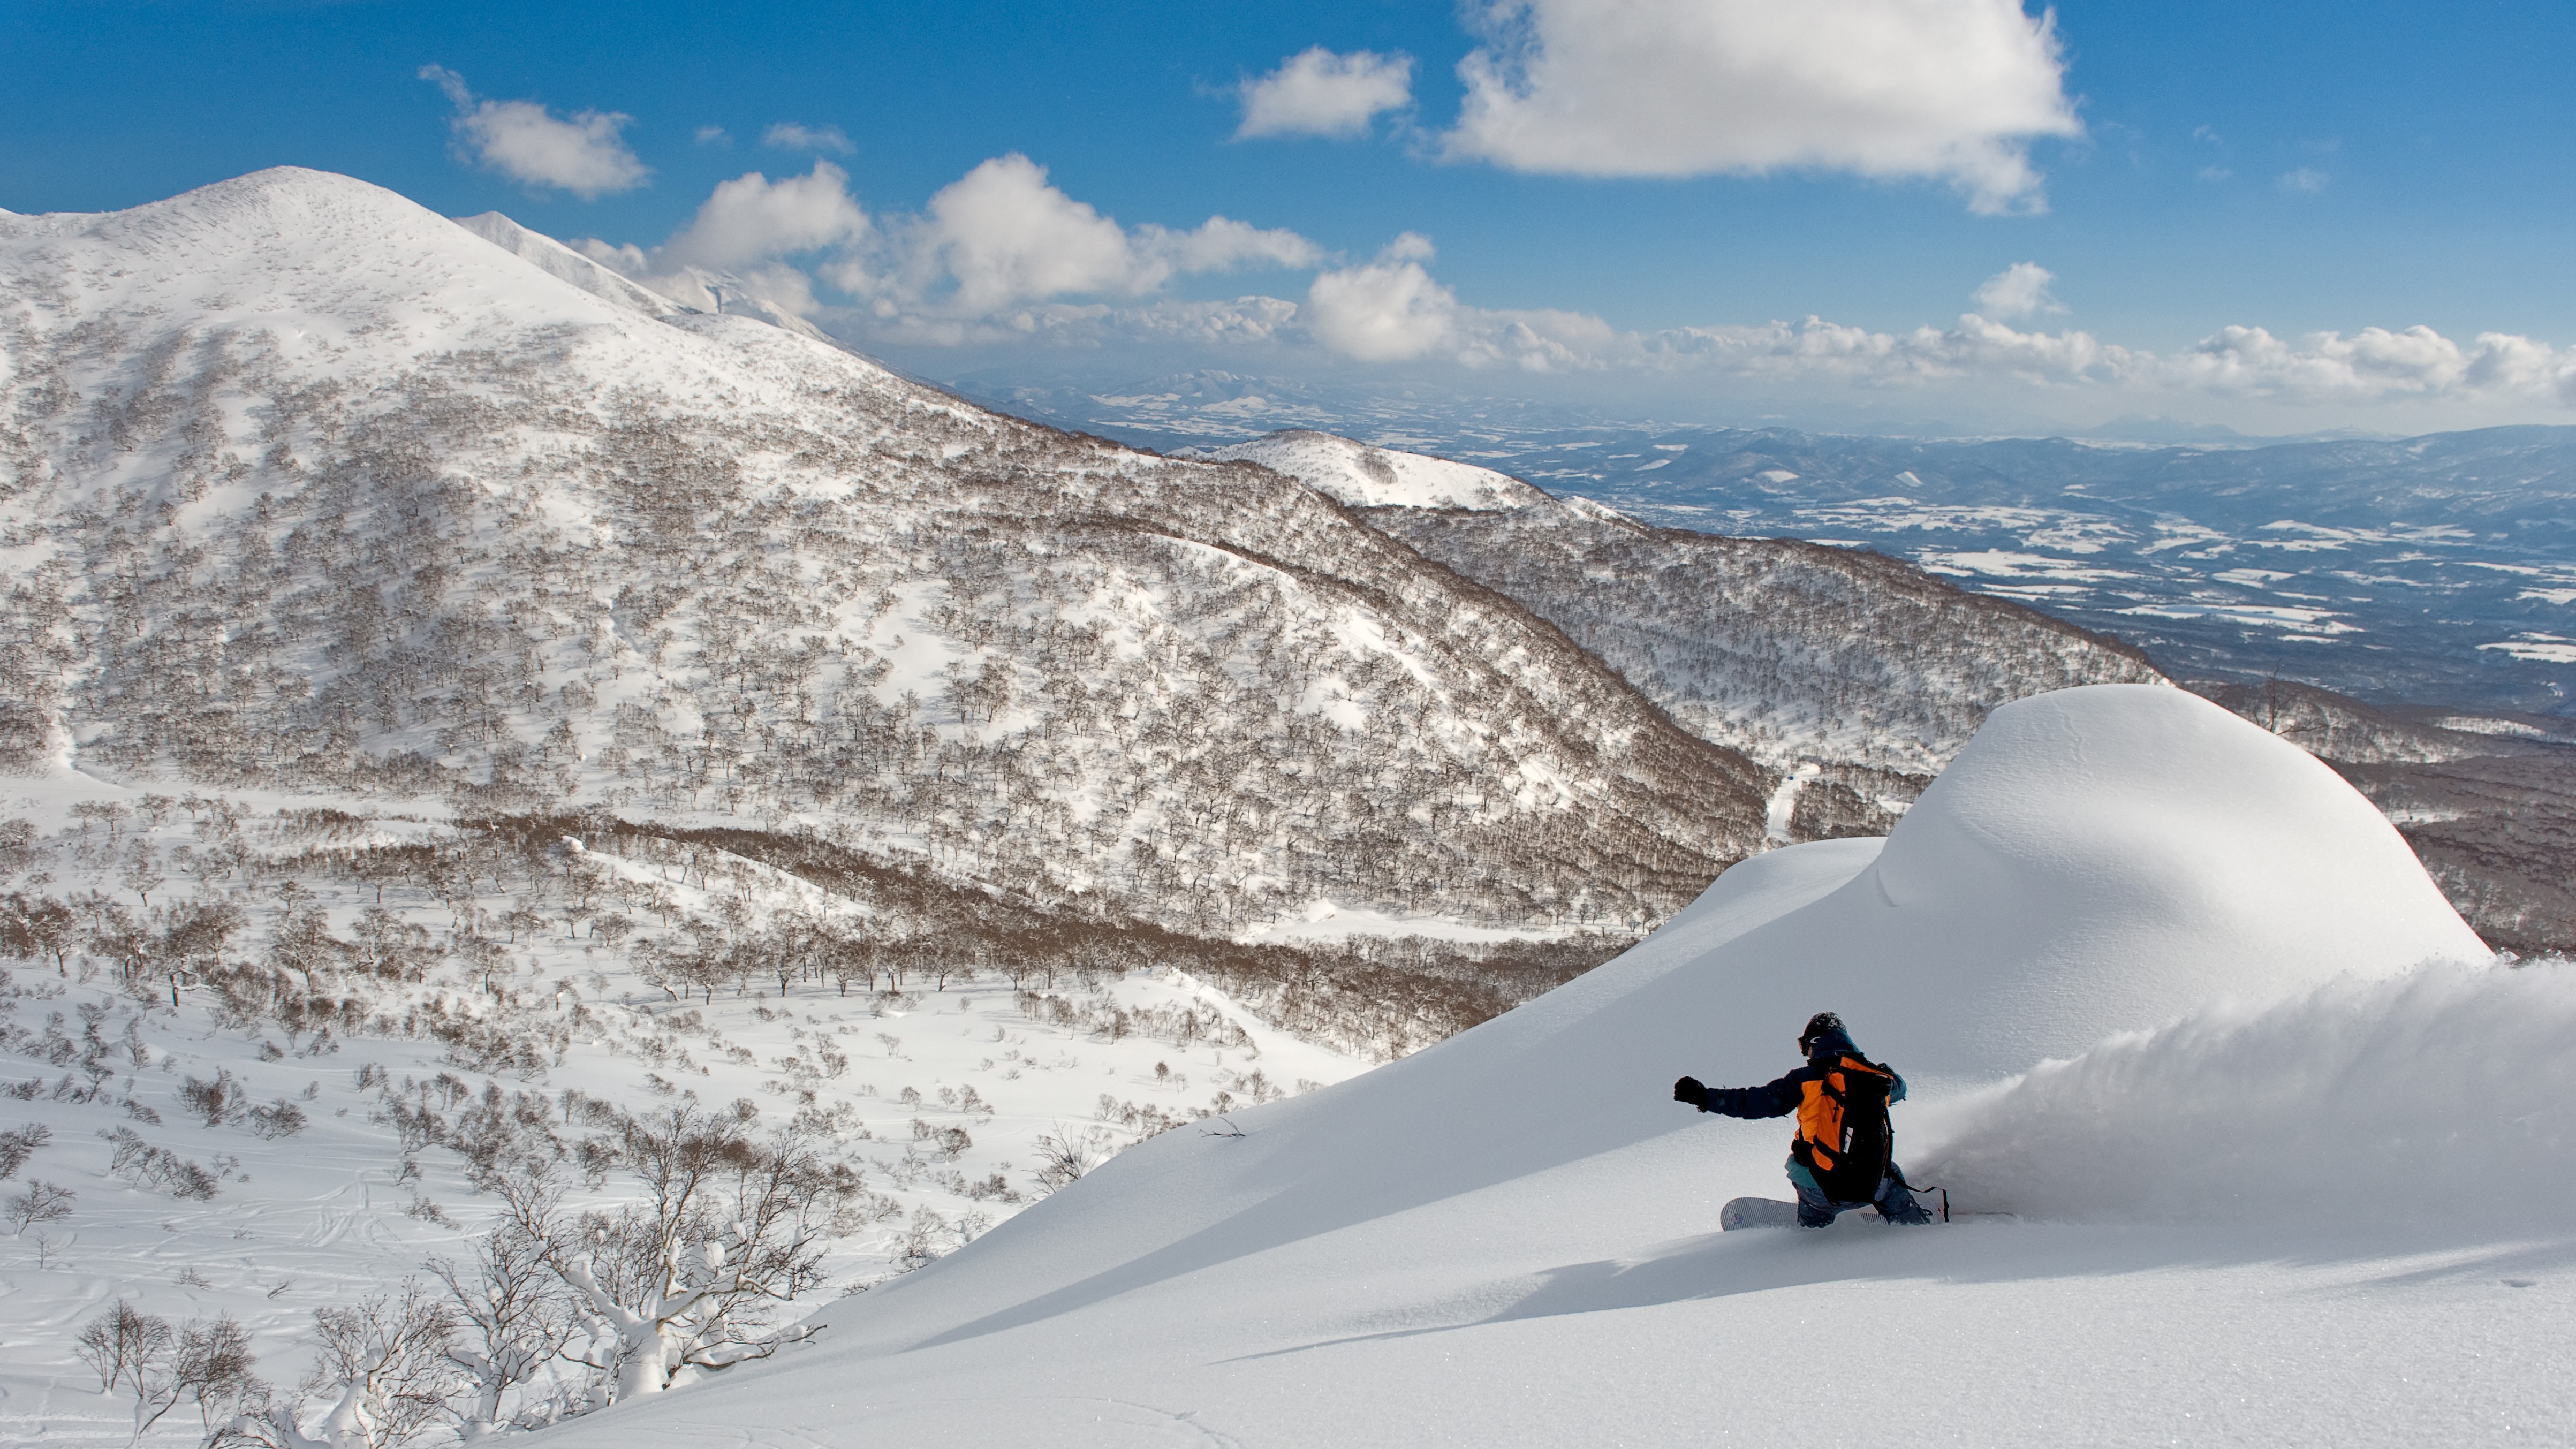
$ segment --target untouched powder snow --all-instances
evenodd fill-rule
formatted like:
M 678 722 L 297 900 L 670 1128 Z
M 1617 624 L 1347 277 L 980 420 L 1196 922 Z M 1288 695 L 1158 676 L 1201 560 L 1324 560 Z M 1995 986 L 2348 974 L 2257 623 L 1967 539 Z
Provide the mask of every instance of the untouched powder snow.
M 1967 1444 L 2543 1444 L 2576 1436 L 2561 1347 L 2576 1326 L 2576 1234 L 2556 1119 L 2571 1105 L 2576 986 L 2558 965 L 2492 965 L 2366 803 L 2299 751 L 2177 690 L 2108 686 L 2042 697 L 2004 709 L 1888 841 L 1823 841 L 1755 857 L 1620 960 L 1487 1025 L 1339 1086 L 1238 1116 L 1242 1137 L 1185 1129 L 1153 1139 L 942 1262 L 824 1311 L 812 1345 L 689 1394 L 572 1423 L 555 1436 L 570 1445 L 1797 1444 L 1836 1434 Z M 1962 1207 L 2022 1212 L 1906 1232 L 1854 1216 L 1827 1233 L 1712 1231 L 1726 1197 L 1780 1194 L 1786 1124 L 1700 1117 L 1667 1098 L 1675 1074 L 1748 1084 L 1790 1068 L 1798 1025 L 1820 1006 L 1842 1011 L 1865 1049 L 1916 1075 L 1916 1099 L 1897 1109 L 1901 1154 L 1951 1175 Z

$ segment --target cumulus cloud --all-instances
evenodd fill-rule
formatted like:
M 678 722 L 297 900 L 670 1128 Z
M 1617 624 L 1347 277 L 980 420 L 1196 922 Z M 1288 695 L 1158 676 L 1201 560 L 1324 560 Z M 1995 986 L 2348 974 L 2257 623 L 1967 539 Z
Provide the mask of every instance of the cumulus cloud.
M 2281 190 L 2302 194 L 2315 194 L 2324 190 L 2331 178 L 2325 173 L 2304 166 L 2283 174 L 2277 178 L 2277 184 Z
M 1300 134 L 1350 138 L 1364 133 L 1379 114 L 1409 106 L 1413 59 L 1404 53 L 1382 54 L 1364 50 L 1340 55 L 1319 45 L 1286 59 L 1275 71 L 1243 83 L 1239 91 L 1244 113 L 1236 138 Z
M 730 133 L 721 126 L 708 125 L 699 127 L 694 134 L 695 141 L 702 145 L 730 145 L 732 140 Z
M 660 248 L 657 259 L 664 266 L 696 266 L 722 270 L 849 243 L 863 237 L 871 227 L 867 215 L 847 189 L 845 172 L 828 162 L 817 161 L 809 175 L 771 181 L 758 171 L 718 184 L 690 221 Z
M 2047 269 L 2031 262 L 2019 262 L 1989 278 L 1977 288 L 1972 297 L 1982 314 L 1993 318 L 2010 319 L 2045 313 L 2062 313 L 2067 310 L 2049 290 L 2056 277 Z
M 651 174 L 621 139 L 632 118 L 620 113 L 585 110 L 560 118 L 536 102 L 477 99 L 459 74 L 438 65 L 424 65 L 417 75 L 438 85 L 456 109 L 450 125 L 457 149 L 469 159 L 528 185 L 561 189 L 587 200 L 641 186 Z
M 818 128 L 809 127 L 797 122 L 781 122 L 772 125 L 763 135 L 763 145 L 778 149 L 849 154 L 856 148 L 840 127 L 828 125 Z
M 2055 391 L 2087 390 L 2137 399 L 2228 398 L 2304 406 L 2401 402 L 2576 405 L 2576 352 L 2513 334 L 2485 333 L 2464 344 L 2424 327 L 2314 333 L 2293 342 L 2258 327 L 2227 326 L 2188 349 L 2164 354 L 2112 343 L 2082 329 L 2047 331 L 2016 327 L 2006 318 L 2062 309 L 2048 296 L 2049 272 L 2028 262 L 2004 270 L 1978 290 L 1982 308 L 1946 325 L 1883 332 L 1810 316 L 1801 321 L 1621 332 L 1588 313 L 1484 310 L 1462 301 L 1431 274 L 1429 243 L 1410 234 L 1369 262 L 1318 275 L 1297 318 L 1305 336 L 1332 352 L 1367 363 L 1438 361 L 1473 367 L 1503 365 L 1542 371 L 1624 370 L 1671 375 L 1703 373 L 1782 385 L 1834 383 L 1876 390 L 2003 382 Z
M 1046 169 L 1017 153 L 986 160 L 932 197 L 923 217 L 903 235 L 896 275 L 925 298 L 946 289 L 945 303 L 955 311 L 981 313 L 1031 300 L 1086 294 L 1137 296 L 1158 289 L 1177 274 L 1222 271 L 1245 265 L 1307 266 L 1321 259 L 1315 244 L 1291 231 L 1262 229 L 1219 216 L 1185 232 L 1149 224 L 1132 232 L 1051 184 Z
M 1687 176 L 1817 168 L 1884 178 L 1938 178 L 1960 188 L 1980 214 L 2042 210 L 2041 179 L 2027 157 L 2030 139 L 2079 135 L 2051 16 L 2030 17 L 2016 0 L 1836 0 L 1833 4 L 1785 5 L 1773 0 L 1485 0 L 1476 13 L 1488 40 L 1459 63 L 1467 92 L 1457 124 L 1443 139 L 1448 154 L 1532 172 L 1596 176 Z
M 653 249 L 586 238 L 572 244 L 587 256 L 693 306 L 712 306 L 711 296 L 749 294 L 803 317 L 819 312 L 815 281 L 856 298 L 888 327 L 920 327 L 905 336 L 963 338 L 1005 312 L 1018 319 L 1005 325 L 1024 332 L 1068 333 L 1112 312 L 1031 313 L 1029 305 L 1070 297 L 1146 298 L 1178 275 L 1221 272 L 1249 266 L 1310 267 L 1323 260 L 1317 245 L 1292 231 L 1261 228 L 1218 215 L 1189 230 L 1147 224 L 1131 230 L 1050 184 L 1045 169 L 1017 153 L 986 161 L 932 197 L 923 214 L 879 223 L 850 192 L 846 171 L 819 159 L 809 174 L 772 180 L 758 171 L 719 184 L 686 225 Z M 1265 336 L 1276 325 L 1261 316 L 1296 304 L 1249 298 L 1239 326 L 1214 309 L 1179 322 L 1180 312 L 1118 308 L 1117 315 L 1154 332 Z
M 1372 262 L 1320 273 L 1309 286 L 1305 319 L 1310 333 L 1327 348 L 1357 360 L 1375 362 L 1412 360 L 1444 348 L 1455 340 L 1460 309 L 1452 290 L 1434 281 L 1422 264 L 1431 255 L 1427 240 L 1408 232 Z
M 862 244 L 872 232 L 870 219 L 847 189 L 845 172 L 819 160 L 809 174 L 772 181 L 758 171 L 718 184 L 688 223 L 660 246 L 650 249 L 585 237 L 569 244 L 586 256 L 690 306 L 724 311 L 726 298 L 754 297 L 796 317 L 810 316 L 820 309 L 810 274 L 785 259 L 844 250 Z

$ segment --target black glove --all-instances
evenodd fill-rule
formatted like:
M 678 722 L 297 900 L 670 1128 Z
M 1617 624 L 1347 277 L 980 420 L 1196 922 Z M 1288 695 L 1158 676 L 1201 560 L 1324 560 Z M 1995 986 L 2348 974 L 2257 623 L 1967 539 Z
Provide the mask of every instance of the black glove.
M 1678 1102 L 1685 1103 L 1705 1111 L 1708 1098 L 1708 1089 L 1694 1077 L 1684 1076 L 1675 1081 L 1672 1098 Z

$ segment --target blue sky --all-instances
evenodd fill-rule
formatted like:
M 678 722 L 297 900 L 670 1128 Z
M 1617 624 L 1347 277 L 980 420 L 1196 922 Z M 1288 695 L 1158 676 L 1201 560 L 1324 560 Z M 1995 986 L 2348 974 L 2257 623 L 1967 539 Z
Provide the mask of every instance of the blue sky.
M 666 288 L 748 287 L 916 370 L 1116 381 L 1196 366 L 1633 401 L 1635 410 L 1719 422 L 1788 410 L 1810 423 L 1935 412 L 2030 428 L 2144 411 L 2270 430 L 2576 420 L 2576 294 L 2565 284 L 2576 227 L 2576 8 L 2562 3 L 2071 3 L 2045 15 L 1999 0 L 1524 0 L 1500 4 L 1243 3 L 579 8 L 458 4 L 18 4 L 0 10 L 0 206 L 19 211 L 118 209 L 271 164 L 306 164 L 367 178 L 450 215 L 498 209 Z

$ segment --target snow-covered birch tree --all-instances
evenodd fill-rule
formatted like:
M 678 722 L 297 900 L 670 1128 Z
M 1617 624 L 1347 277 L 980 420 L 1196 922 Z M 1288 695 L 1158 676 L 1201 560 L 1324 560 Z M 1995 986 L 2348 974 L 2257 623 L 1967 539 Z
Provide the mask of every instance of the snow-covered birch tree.
M 773 1329 L 770 1311 L 824 1281 L 822 1261 L 829 1238 L 854 1226 L 842 1219 L 861 1186 L 855 1170 L 824 1153 L 820 1132 L 799 1123 L 759 1139 L 750 1130 L 758 1112 L 745 1101 L 728 1114 L 684 1104 L 619 1122 L 618 1161 L 643 1189 L 642 1199 L 612 1213 L 591 1211 L 565 1229 L 548 1226 L 549 1256 L 573 1298 L 589 1342 L 566 1355 L 612 1376 L 614 1401 L 663 1392 L 744 1361 L 767 1356 L 800 1335 Z

